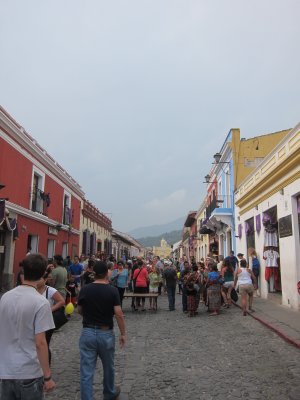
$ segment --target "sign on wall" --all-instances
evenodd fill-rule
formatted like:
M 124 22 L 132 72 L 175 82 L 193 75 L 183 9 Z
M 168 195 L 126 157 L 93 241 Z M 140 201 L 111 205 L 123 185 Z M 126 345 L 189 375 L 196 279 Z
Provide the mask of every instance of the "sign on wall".
M 289 215 L 288 216 L 280 218 L 279 221 L 279 237 L 282 238 L 286 237 L 291 236 L 293 235 L 292 224 L 292 217 L 293 216 Z

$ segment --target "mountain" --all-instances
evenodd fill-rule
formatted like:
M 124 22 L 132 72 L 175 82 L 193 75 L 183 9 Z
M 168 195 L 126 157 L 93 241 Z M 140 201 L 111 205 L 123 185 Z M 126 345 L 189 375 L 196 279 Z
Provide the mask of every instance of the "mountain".
M 178 230 L 182 230 L 183 225 L 186 217 L 182 217 L 178 219 L 169 223 L 158 225 L 154 225 L 146 227 L 142 227 L 131 230 L 128 234 L 137 239 L 140 238 L 153 237 L 161 235 L 164 233 Z
M 182 235 L 182 230 L 174 230 L 176 231 L 167 232 L 157 236 L 151 237 L 147 237 L 139 238 L 137 239 L 139 243 L 146 247 L 160 246 L 160 242 L 163 237 L 166 240 L 169 245 L 172 245 L 180 240 Z

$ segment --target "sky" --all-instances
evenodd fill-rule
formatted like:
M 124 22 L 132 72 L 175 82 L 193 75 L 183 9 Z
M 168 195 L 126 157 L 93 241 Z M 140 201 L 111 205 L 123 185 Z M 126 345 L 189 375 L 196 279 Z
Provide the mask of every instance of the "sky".
M 81 185 L 87 199 L 111 218 L 115 229 L 127 232 L 136 227 L 167 223 L 178 218 L 199 207 L 205 195 L 204 176 L 209 172 L 214 154 L 220 149 L 230 128 L 240 128 L 242 137 L 250 137 L 294 127 L 300 120 L 299 72 L 300 68 L 300 1 L 296 0 L 99 0 L 17 0 L 0 0 L 0 103 L 72 176 Z

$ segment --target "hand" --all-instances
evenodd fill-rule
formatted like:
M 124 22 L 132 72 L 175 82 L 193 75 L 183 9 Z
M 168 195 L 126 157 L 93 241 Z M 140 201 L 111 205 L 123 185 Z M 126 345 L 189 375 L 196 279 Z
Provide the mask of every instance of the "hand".
M 53 379 L 50 380 L 46 382 L 44 382 L 44 391 L 47 392 L 48 392 L 54 389 L 56 385 Z
M 126 336 L 124 335 L 120 335 L 119 340 L 120 347 L 123 348 L 126 342 Z

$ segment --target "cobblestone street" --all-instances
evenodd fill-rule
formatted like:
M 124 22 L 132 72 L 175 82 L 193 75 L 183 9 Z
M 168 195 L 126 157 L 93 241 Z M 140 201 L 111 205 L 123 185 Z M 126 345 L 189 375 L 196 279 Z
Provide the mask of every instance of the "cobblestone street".
M 175 312 L 168 312 L 166 295 L 158 299 L 159 309 L 157 313 L 151 311 L 132 313 L 130 309 L 130 300 L 124 300 L 124 310 L 126 318 L 128 343 L 124 349 L 116 348 L 116 383 L 121 385 L 122 394 L 119 400 L 162 400 L 201 399 L 205 400 L 216 399 L 251 399 L 298 400 L 300 391 L 300 352 L 250 317 L 243 317 L 240 310 L 234 306 L 217 317 L 209 316 L 205 308 L 201 303 L 199 315 L 194 318 L 188 318 L 181 310 L 181 297 L 177 295 L 177 308 Z M 80 400 L 79 381 L 79 355 L 78 344 L 81 328 L 81 318 L 77 315 L 73 315 L 69 323 L 53 336 L 51 349 L 53 356 L 52 373 L 57 384 L 56 390 L 46 396 L 47 400 L 61 399 L 68 400 Z M 95 375 L 94 394 L 95 399 L 102 399 L 102 376 L 100 361 Z

